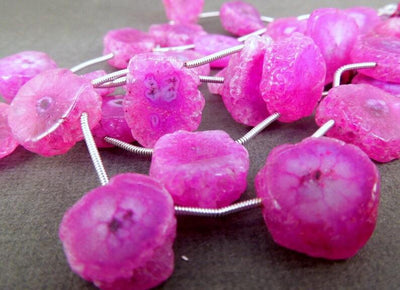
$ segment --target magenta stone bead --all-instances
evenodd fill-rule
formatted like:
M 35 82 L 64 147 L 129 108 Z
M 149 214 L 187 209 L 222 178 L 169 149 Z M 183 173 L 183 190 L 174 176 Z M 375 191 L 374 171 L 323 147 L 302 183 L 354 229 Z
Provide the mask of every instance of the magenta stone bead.
M 381 22 L 374 27 L 373 32 L 380 35 L 389 36 L 400 38 L 400 17 L 396 17 L 394 18 L 390 18 L 386 20 Z
M 357 74 L 352 80 L 351 82 L 354 84 L 369 84 L 373 86 L 377 87 L 395 96 L 400 97 L 400 84 L 398 83 L 391 83 L 378 80 L 369 77 L 361 74 Z
M 112 178 L 108 184 L 90 191 L 65 213 L 59 229 L 59 236 L 63 244 L 65 254 L 72 270 L 85 279 L 92 282 L 102 289 L 148 289 L 156 286 L 169 278 L 173 271 L 174 265 L 174 256 L 172 246 L 176 233 L 176 220 L 174 214 L 173 202 L 168 192 L 155 180 L 147 176 L 136 174 L 121 174 Z
M 150 175 L 161 182 L 171 194 L 176 204 L 184 206 L 215 208 L 226 206 L 239 198 L 246 188 L 246 179 L 249 166 L 249 158 L 247 150 L 241 145 L 232 140 L 227 133 L 220 131 L 188 132 L 179 131 L 174 133 L 165 135 L 159 139 L 155 146 L 150 169 Z
M 252 5 L 248 3 L 241 1 L 229 1 L 224 3 L 221 7 L 220 12 L 220 18 L 222 26 L 229 32 L 235 35 L 241 36 L 255 31 L 265 27 L 265 26 L 261 19 L 261 16 L 257 9 Z
M 201 121 L 202 111 L 205 104 L 205 100 L 198 88 L 200 83 L 198 75 L 189 69 L 183 67 L 183 63 L 174 58 L 156 54 L 144 54 L 133 57 L 128 68 L 129 72 L 127 78 L 127 87 L 128 93 L 124 100 L 125 117 L 134 137 L 142 146 L 149 147 L 153 147 L 156 141 L 165 134 L 174 132 L 178 130 L 185 130 L 192 131 L 197 129 Z
M 178 61 L 183 63 L 187 61 L 192 60 L 198 59 L 202 57 L 204 57 L 205 56 L 193 50 L 187 50 L 177 51 L 171 50 L 173 51 L 159 52 L 154 52 L 157 54 L 163 55 L 177 59 Z M 210 73 L 210 67 L 209 63 L 204 65 L 192 68 L 190 68 L 191 70 L 200 76 L 208 76 Z
M 359 7 L 355 7 L 349 8 L 344 10 L 348 15 L 354 19 L 357 24 L 359 28 L 360 33 L 364 34 L 367 33 L 378 24 L 381 22 L 380 18 L 379 18 L 377 10 L 369 7 L 365 7 L 361 6 Z
M 322 137 L 320 138 L 308 138 L 297 144 L 292 145 L 286 144 L 273 149 L 269 155 L 265 165 L 256 176 L 255 183 L 257 194 L 262 199 L 264 220 L 275 242 L 282 246 L 311 256 L 334 260 L 350 258 L 356 254 L 366 243 L 371 236 L 376 224 L 380 191 L 378 170 L 365 154 L 357 147 L 331 138 Z
M 163 2 L 167 18 L 172 21 L 176 23 L 193 23 L 197 22 L 199 15 L 203 10 L 204 0 L 162 0 Z
M 130 143 L 134 141 L 131 131 L 125 119 L 123 107 L 123 100 L 124 96 L 119 95 L 117 96 L 113 96 L 103 97 L 101 119 L 97 126 L 93 128 L 92 132 L 97 146 L 101 148 L 113 147 L 114 145 L 108 143 L 104 141 L 104 137 L 111 137 L 125 142 Z
M 327 68 L 327 73 L 325 83 L 327 84 L 332 82 L 334 74 L 339 67 L 351 63 L 350 56 L 351 51 L 359 35 L 359 28 L 355 20 L 344 11 L 332 8 L 322 8 L 314 11 L 308 20 L 306 34 L 311 37 L 320 48 L 326 62 Z
M 155 40 L 148 34 L 142 31 L 130 28 L 122 28 L 109 31 L 105 36 L 103 40 L 104 45 L 104 49 L 103 54 L 106 55 L 112 53 L 114 54 L 114 57 L 108 61 L 110 65 L 117 68 L 122 69 L 126 68 L 130 60 L 134 55 L 139 54 L 145 52 L 150 52 L 155 46 Z
M 268 26 L 267 30 L 265 34 L 269 36 L 275 40 L 277 40 L 281 38 L 287 37 L 291 35 L 295 32 L 302 33 L 304 34 L 306 30 L 307 26 L 307 19 L 299 19 L 294 17 L 290 17 L 288 18 L 282 18 L 276 19 L 268 25 Z
M 83 139 L 83 135 L 80 123 L 80 118 L 83 112 L 88 113 L 89 125 L 91 129 L 99 122 L 101 113 L 101 99 L 89 81 L 72 73 L 72 72 L 66 69 L 53 69 L 41 73 L 29 81 L 21 88 L 11 104 L 8 119 L 9 125 L 16 140 L 28 150 L 46 156 L 51 156 L 65 153 L 77 142 Z
M 325 62 L 320 50 L 316 45 L 312 39 L 299 33 L 295 33 L 288 37 L 277 41 L 272 45 L 272 49 L 267 50 L 264 60 L 262 79 L 260 85 L 261 94 L 267 105 L 267 109 L 271 114 L 276 112 L 281 114 L 279 120 L 283 122 L 292 122 L 304 117 L 311 115 L 319 100 L 323 92 L 326 69 Z
M 359 73 L 372 77 L 372 78 L 388 82 L 400 83 L 400 38 L 392 36 L 383 36 L 375 34 L 370 34 L 359 39 L 355 45 L 351 55 L 353 63 L 370 62 L 375 62 L 378 64 L 375 68 L 359 70 Z
M 222 95 L 222 93 L 224 85 L 220 83 L 207 83 L 207 84 L 209 91 L 211 94 Z M 225 77 L 226 69 L 228 68 L 223 68 L 216 74 L 214 75 L 217 77 Z
M 10 128 L 8 124 L 8 119 L 9 105 L 4 103 L 0 103 L 0 159 L 11 154 L 16 148 L 18 146 L 18 142 L 15 140 L 13 136 Z
M 97 71 L 90 72 L 83 75 L 81 76 L 84 78 L 90 81 L 92 81 L 96 79 L 104 76 L 108 74 L 103 70 L 95 70 Z M 101 97 L 106 96 L 111 94 L 116 90 L 113 88 L 96 88 L 95 90 Z
M 225 73 L 225 79 L 222 91 L 222 96 L 224 104 L 234 120 L 240 123 L 251 126 L 255 126 L 265 119 L 268 115 L 267 107 L 261 95 L 260 84 L 262 77 L 264 57 L 267 50 L 271 51 L 272 39 L 265 37 L 254 36 L 245 41 L 245 47 L 238 53 L 232 56 Z
M 209 55 L 220 51 L 229 48 L 242 44 L 235 38 L 223 35 L 211 34 L 207 35 L 199 36 L 194 39 L 195 51 L 196 51 L 204 55 Z M 211 68 L 223 68 L 227 66 L 229 62 L 230 56 L 226 56 L 226 57 L 216 60 L 210 63 Z
M 386 162 L 400 158 L 400 100 L 386 92 L 370 85 L 364 84 L 354 85 L 350 84 L 337 87 L 331 89 L 327 97 L 323 99 L 316 111 L 316 121 L 319 126 L 331 119 L 335 121 L 334 127 L 329 130 L 326 135 L 357 145 L 371 158 L 380 162 Z
M 53 69 L 57 67 L 56 63 L 46 54 L 42 52 L 32 51 L 26 51 L 5 57 L 0 60 L 0 94 L 7 102 L 11 102 L 21 87 L 28 81 L 40 73 L 47 70 Z
M 169 47 L 187 45 L 193 43 L 195 37 L 201 35 L 207 35 L 202 26 L 195 24 L 188 23 L 182 24 L 183 23 L 171 24 L 167 24 L 157 24 L 151 25 L 149 29 L 149 33 L 155 40 L 158 45 L 162 47 Z

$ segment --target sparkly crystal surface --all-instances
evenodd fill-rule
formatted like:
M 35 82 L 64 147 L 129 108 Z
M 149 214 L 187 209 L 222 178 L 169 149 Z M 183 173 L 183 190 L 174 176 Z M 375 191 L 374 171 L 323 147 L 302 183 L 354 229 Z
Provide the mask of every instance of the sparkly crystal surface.
M 204 31 L 203 27 L 197 24 L 187 23 L 177 23 L 175 24 L 168 23 L 164 24 L 157 24 L 151 25 L 149 29 L 149 33 L 155 40 L 158 45 L 162 47 L 167 47 L 180 46 L 184 45 L 193 44 L 194 38 L 199 35 L 204 35 L 208 34 Z
M 394 83 L 386 82 L 374 79 L 367 76 L 361 74 L 357 74 L 352 80 L 351 83 L 354 84 L 369 84 L 373 86 L 377 87 L 395 96 L 400 97 L 400 84 L 398 83 Z
M 204 0 L 162 0 L 165 10 L 168 19 L 176 23 L 193 23 L 197 22 L 200 13 L 202 12 L 204 4 Z
M 18 145 L 18 143 L 14 138 L 12 134 L 11 130 L 8 124 L 8 119 L 9 105 L 4 103 L 0 103 L 0 159 L 10 154 L 15 150 Z
M 205 56 L 193 50 L 189 50 L 175 51 L 171 50 L 173 51 L 160 52 L 156 52 L 154 53 L 164 55 L 166 56 L 175 58 L 179 61 L 183 63 L 187 61 L 192 60 L 198 59 Z M 190 68 L 193 72 L 197 73 L 200 76 L 208 76 L 210 73 L 210 67 L 209 63 L 204 65 L 192 68 Z
M 354 19 L 359 28 L 360 33 L 362 34 L 367 33 L 382 21 L 379 18 L 377 10 L 369 7 L 359 6 L 360 7 L 355 7 L 349 8 L 344 10 L 348 15 Z
M 301 19 L 301 20 L 295 17 L 290 17 L 286 18 L 280 18 L 276 19 L 268 25 L 268 28 L 265 34 L 269 36 L 275 40 L 285 37 L 287 37 L 294 33 L 294 32 L 305 33 L 307 25 L 307 19 Z

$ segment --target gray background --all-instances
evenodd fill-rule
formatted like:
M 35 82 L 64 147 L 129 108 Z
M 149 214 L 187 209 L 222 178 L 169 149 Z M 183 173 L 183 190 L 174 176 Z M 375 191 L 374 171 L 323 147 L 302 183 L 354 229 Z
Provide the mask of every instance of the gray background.
M 347 261 L 334 262 L 310 258 L 275 245 L 265 226 L 259 209 L 216 220 L 188 217 L 178 219 L 178 232 L 175 245 L 176 263 L 174 274 L 161 288 L 166 289 L 209 289 L 322 288 L 391 289 L 400 287 L 400 241 L 399 180 L 400 162 L 396 161 L 378 166 L 382 177 L 382 191 L 378 225 L 368 244 L 353 258 Z M 57 234 L 59 224 L 65 210 L 85 193 L 99 184 L 84 143 L 80 142 L 66 155 L 49 158 L 41 157 L 19 148 L 10 156 L 0 161 L 0 289 L 92 289 L 95 288 L 71 272 L 67 264 Z M 0 58 L 24 50 L 36 50 L 48 52 L 61 67 L 70 67 L 85 60 L 102 54 L 102 37 L 110 29 L 128 26 L 144 30 L 151 24 L 165 22 L 161 1 L 115 1 L 93 0 L 77 1 L 31 0 L 0 0 Z M 263 165 L 268 152 L 279 144 L 297 142 L 311 134 L 317 128 L 311 117 L 292 124 L 275 124 L 247 145 L 251 158 L 251 166 L 248 181 L 248 189 L 243 198 L 254 197 L 254 176 Z M 304 14 L 316 8 L 332 6 L 341 8 L 359 5 L 365 5 L 377 8 L 385 3 L 377 0 L 363 1 L 318 1 L 282 0 L 278 1 L 250 1 L 265 15 L 277 17 Z M 201 86 L 207 102 L 200 130 L 223 129 L 236 139 L 249 129 L 235 123 L 225 110 L 220 98 L 207 93 L 206 86 Z M 150 161 L 116 149 L 100 151 L 110 176 L 129 171 L 147 174 Z M 219 22 L 215 19 L 201 22 L 209 32 L 222 32 Z M 220 9 L 221 1 L 207 1 L 205 11 Z M 182 255 L 188 256 L 189 261 L 181 260 Z

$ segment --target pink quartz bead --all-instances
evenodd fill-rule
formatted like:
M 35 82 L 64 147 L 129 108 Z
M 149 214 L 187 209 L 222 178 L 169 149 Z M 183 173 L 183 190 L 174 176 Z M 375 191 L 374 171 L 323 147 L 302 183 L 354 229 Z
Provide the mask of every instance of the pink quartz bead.
M 28 81 L 40 73 L 47 70 L 53 69 L 57 67 L 56 63 L 45 53 L 36 51 L 26 51 L 5 57 L 0 60 L 0 94 L 7 102 L 11 102 L 21 87 Z
M 374 27 L 373 32 L 380 35 L 388 36 L 392 36 L 398 38 L 400 38 L 400 17 L 396 17 L 394 18 L 390 18 L 386 20 L 381 22 L 377 25 Z
M 19 91 L 10 106 L 8 121 L 9 125 L 16 140 L 28 150 L 46 156 L 51 156 L 65 153 L 79 141 L 83 139 L 83 135 L 80 123 L 80 118 L 83 112 L 88 113 L 89 125 L 91 129 L 99 122 L 101 113 L 101 99 L 94 89 L 90 82 L 66 69 L 53 69 L 41 73 L 26 83 Z
M 209 91 L 211 94 L 222 95 L 222 93 L 224 85 L 219 83 L 207 83 L 207 84 Z M 227 68 L 223 68 L 223 69 L 219 71 L 219 72 L 214 75 L 217 77 L 225 77 L 226 72 Z
M 183 63 L 174 58 L 164 56 L 155 54 L 141 54 L 132 58 L 128 67 L 129 72 L 127 78 L 127 88 L 128 92 L 124 100 L 125 117 L 134 137 L 142 146 L 149 147 L 153 147 L 157 140 L 165 134 L 174 132 L 178 130 L 185 130 L 192 131 L 197 129 L 201 121 L 202 111 L 205 104 L 205 100 L 198 88 L 200 83 L 198 75 L 191 70 L 183 67 Z
M 373 86 L 377 87 L 395 96 L 400 97 L 400 84 L 398 83 L 391 83 L 378 80 L 369 77 L 361 74 L 357 74 L 352 80 L 353 85 L 354 84 L 369 84 Z
M 104 141 L 104 137 L 111 137 L 125 142 L 130 143 L 134 141 L 130 128 L 128 126 L 124 116 L 123 104 L 123 100 L 124 96 L 119 95 L 113 96 L 103 97 L 102 101 L 102 110 L 101 119 L 97 126 L 93 128 L 92 132 L 97 146 L 101 148 L 105 148 L 114 147 L 114 146 Z
M 279 120 L 283 122 L 292 122 L 304 117 L 311 115 L 318 102 L 321 97 L 323 91 L 326 72 L 325 62 L 320 50 L 316 45 L 312 39 L 299 33 L 294 33 L 290 37 L 279 40 L 273 43 L 272 49 L 267 50 L 264 60 L 262 79 L 260 85 L 261 95 L 267 105 L 268 112 L 281 114 Z
M 84 78 L 90 81 L 91 81 L 104 76 L 108 74 L 103 70 L 95 70 L 97 71 L 90 72 L 83 75 L 81 76 Z M 116 90 L 113 88 L 96 88 L 95 90 L 101 97 L 106 96 L 111 94 Z
M 256 176 L 255 183 L 257 195 L 262 199 L 264 220 L 275 242 L 282 246 L 311 256 L 334 260 L 350 258 L 356 254 L 365 244 L 371 236 L 376 224 L 380 192 L 378 171 L 376 167 L 364 153 L 357 147 L 338 140 L 325 137 L 319 138 L 308 138 L 299 143 L 282 145 L 272 150 L 268 157 L 265 165 Z
M 268 25 L 268 26 L 266 33 L 264 34 L 269 36 L 275 40 L 277 40 L 281 38 L 287 37 L 291 35 L 295 32 L 302 33 L 304 34 L 306 30 L 307 26 L 307 19 L 299 19 L 294 17 L 291 17 L 287 18 L 282 18 L 276 19 Z
M 310 16 L 307 23 L 306 35 L 310 36 L 319 47 L 326 62 L 327 70 L 325 84 L 331 83 L 333 79 L 333 76 L 337 69 L 344 65 L 351 63 L 350 56 L 351 51 L 359 35 L 359 29 L 357 24 L 354 19 L 345 12 L 334 8 L 322 8 L 314 11 Z
M 246 188 L 246 179 L 249 166 L 249 158 L 247 150 L 241 145 L 232 140 L 227 133 L 220 131 L 188 132 L 179 131 L 174 133 L 165 135 L 159 139 L 154 148 L 150 170 L 150 175 L 163 184 L 172 196 L 176 204 L 184 206 L 215 208 L 226 206 L 239 198 Z
M 388 93 L 378 88 L 365 84 L 354 85 L 350 84 L 337 87 L 331 89 L 327 97 L 323 99 L 316 111 L 316 121 L 319 126 L 331 119 L 335 121 L 334 127 L 329 130 L 326 135 L 357 145 L 371 158 L 380 162 L 386 162 L 400 158 L 400 100 Z
M 378 24 L 381 22 L 380 18 L 379 18 L 377 10 L 369 7 L 365 7 L 361 6 L 359 7 L 354 7 L 347 9 L 344 10 L 350 17 L 354 19 L 359 28 L 360 33 L 363 34 L 367 33 Z
M 400 38 L 392 36 L 383 36 L 375 34 L 369 34 L 371 35 L 366 35 L 358 40 L 353 49 L 351 56 L 354 63 L 371 62 L 375 62 L 378 64 L 375 68 L 359 70 L 359 73 L 372 77 L 372 78 L 388 82 L 400 83 Z
M 172 21 L 176 23 L 193 23 L 197 22 L 199 15 L 203 10 L 204 0 L 162 0 L 163 2 L 167 18 Z
M 245 47 L 238 53 L 232 56 L 228 66 L 226 69 L 224 83 L 222 91 L 222 95 L 223 101 L 227 109 L 235 121 L 250 126 L 255 126 L 265 119 L 268 115 L 267 107 L 261 95 L 260 84 L 262 77 L 264 57 L 267 50 L 270 51 L 272 47 L 272 38 L 253 36 L 245 41 Z
M 134 55 L 139 54 L 145 52 L 150 52 L 155 46 L 155 40 L 148 34 L 144 32 L 134 29 L 130 28 L 122 28 L 109 31 L 105 36 L 103 40 L 104 45 L 104 49 L 103 54 L 106 55 L 111 53 L 115 56 L 107 62 L 110 64 L 110 65 L 117 68 L 122 69 L 126 68 L 130 60 Z
M 221 7 L 220 12 L 220 17 L 221 23 L 225 30 L 235 35 L 241 36 L 255 31 L 265 27 L 265 26 L 261 19 L 261 16 L 257 9 L 252 5 L 248 3 L 241 1 L 229 1 L 224 3 Z
M 192 44 L 196 36 L 208 34 L 204 30 L 202 26 L 195 24 L 188 23 L 182 24 L 183 23 L 171 24 L 157 24 L 151 25 L 149 29 L 149 33 L 155 40 L 158 45 L 162 47 L 171 47 Z
M 199 36 L 194 39 L 195 51 L 196 51 L 204 55 L 209 55 L 216 52 L 229 48 L 242 44 L 235 38 L 223 35 L 211 34 L 207 35 Z M 223 68 L 227 66 L 229 62 L 231 56 L 227 56 L 220 59 L 214 61 L 210 63 L 211 68 Z
M 173 202 L 168 192 L 155 180 L 147 176 L 129 173 L 114 176 L 107 185 L 92 190 L 83 197 L 64 214 L 59 230 L 59 236 L 63 244 L 65 254 L 72 270 L 83 278 L 94 283 L 102 289 L 148 289 L 156 286 L 169 278 L 173 271 L 174 265 L 174 256 L 172 246 L 176 233 L 176 220 L 174 214 Z
M 0 159 L 11 154 L 16 148 L 18 146 L 18 142 L 15 140 L 13 136 L 10 128 L 8 125 L 8 119 L 9 105 L 4 103 L 0 103 Z
M 175 58 L 179 61 L 183 63 L 187 61 L 192 60 L 198 59 L 202 57 L 204 57 L 205 56 L 195 51 L 191 50 L 174 51 L 172 50 L 173 51 L 160 52 L 156 52 L 154 53 L 164 55 L 166 56 Z M 200 76 L 208 76 L 210 73 L 210 67 L 209 63 L 204 65 L 192 68 L 191 69 L 192 71 L 196 73 Z

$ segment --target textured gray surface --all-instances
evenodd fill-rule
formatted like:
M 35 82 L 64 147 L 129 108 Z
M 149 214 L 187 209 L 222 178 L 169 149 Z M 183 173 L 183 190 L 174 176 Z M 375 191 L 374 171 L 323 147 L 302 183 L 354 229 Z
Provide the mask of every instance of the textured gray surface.
M 334 289 L 341 288 L 370 289 L 389 289 L 400 288 L 400 222 L 399 199 L 400 177 L 400 162 L 396 161 L 379 166 L 382 178 L 382 193 L 378 225 L 372 238 L 357 256 L 347 261 L 333 262 L 310 258 L 284 249 L 274 244 L 263 222 L 260 209 L 216 220 L 188 217 L 178 219 L 178 233 L 175 245 L 176 265 L 174 275 L 160 288 L 165 289 L 281 289 L 294 288 Z M 57 236 L 58 226 L 65 210 L 86 192 L 99 185 L 84 144 L 79 142 L 68 154 L 51 158 L 44 158 L 18 148 L 14 154 L 0 161 L 0 289 L 93 289 L 90 283 L 84 281 L 70 271 Z M 70 67 L 82 61 L 100 55 L 102 51 L 102 37 L 109 29 L 127 26 L 145 30 L 150 24 L 166 21 L 160 1 L 115 1 L 93 0 L 78 1 L 24 0 L 1 0 L 0 5 L 0 57 L 28 49 L 48 52 L 62 67 Z M 281 143 L 296 142 L 309 135 L 317 128 L 312 117 L 292 124 L 275 124 L 247 145 L 251 158 L 251 166 L 245 198 L 254 196 L 253 177 L 263 165 L 268 152 Z M 278 1 L 249 1 L 257 6 L 263 14 L 277 17 L 303 14 L 322 6 L 348 7 L 358 5 L 377 7 L 385 3 L 377 0 L 365 1 L 317 1 L 282 0 Z M 226 112 L 219 97 L 208 94 L 202 86 L 207 102 L 201 129 L 224 129 L 235 138 L 246 132 L 248 128 L 235 123 Z M 100 151 L 110 176 L 127 171 L 148 173 L 149 161 L 116 149 Z M 223 32 L 217 19 L 202 22 L 209 32 Z M 206 1 L 206 11 L 218 9 L 223 1 Z M 189 261 L 182 261 L 181 255 L 187 256 Z

